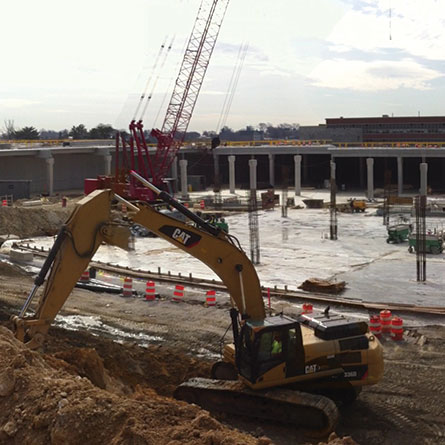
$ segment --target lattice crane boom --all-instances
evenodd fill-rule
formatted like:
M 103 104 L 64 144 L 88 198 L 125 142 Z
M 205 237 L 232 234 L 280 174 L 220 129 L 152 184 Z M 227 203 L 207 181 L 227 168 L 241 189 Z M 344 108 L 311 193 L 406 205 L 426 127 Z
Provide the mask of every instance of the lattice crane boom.
M 151 174 L 154 182 L 159 184 L 166 175 L 177 152 L 183 143 L 193 112 L 218 35 L 230 0 L 202 0 L 187 46 L 175 85 L 161 130 L 153 129 L 151 133 L 158 141 L 158 147 L 152 165 Z

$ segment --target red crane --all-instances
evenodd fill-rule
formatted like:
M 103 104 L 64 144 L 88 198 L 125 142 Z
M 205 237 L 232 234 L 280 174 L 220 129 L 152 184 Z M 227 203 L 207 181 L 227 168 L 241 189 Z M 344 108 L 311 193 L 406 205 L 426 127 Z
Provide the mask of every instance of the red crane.
M 179 149 L 183 143 L 215 44 L 230 0 L 202 0 L 185 52 L 175 85 L 161 129 L 153 129 L 150 134 L 157 139 L 157 148 L 151 154 L 144 133 L 142 119 L 138 121 L 132 120 L 129 127 L 131 136 L 128 145 L 119 133 L 116 138 L 116 169 L 115 178 L 111 182 L 112 189 L 132 199 L 153 200 L 152 191 L 144 187 L 140 187 L 129 174 L 130 169 L 135 171 L 161 189 L 165 187 L 164 181 Z M 119 150 L 122 154 L 119 159 Z

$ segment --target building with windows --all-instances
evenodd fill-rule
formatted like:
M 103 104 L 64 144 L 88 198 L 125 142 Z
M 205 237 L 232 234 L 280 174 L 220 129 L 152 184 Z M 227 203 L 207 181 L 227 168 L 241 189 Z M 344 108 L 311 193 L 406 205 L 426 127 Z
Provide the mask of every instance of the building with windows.
M 339 118 L 326 118 L 326 129 L 334 133 L 344 134 L 346 130 L 357 130 L 362 133 L 362 142 L 419 142 L 423 143 L 427 142 L 432 143 L 445 141 L 445 116 L 421 116 L 393 117 L 386 114 L 381 117 Z

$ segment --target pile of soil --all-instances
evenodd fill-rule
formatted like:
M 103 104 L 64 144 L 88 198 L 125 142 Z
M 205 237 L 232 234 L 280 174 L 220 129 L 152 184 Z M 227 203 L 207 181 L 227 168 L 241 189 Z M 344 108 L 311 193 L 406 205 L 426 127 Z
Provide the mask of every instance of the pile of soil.
M 36 352 L 30 350 L 16 339 L 8 329 L 0 326 L 0 439 L 1 443 L 43 444 L 130 444 L 177 445 L 182 444 L 265 445 L 271 442 L 266 438 L 256 438 L 224 426 L 199 407 L 160 396 L 155 390 L 137 385 L 129 396 L 120 396 L 97 387 L 87 378 L 67 372 L 65 363 L 53 356 L 49 361 Z M 100 376 L 100 360 L 97 356 L 95 361 L 85 360 L 93 369 L 96 364 L 96 378 Z M 76 351 L 78 357 L 85 357 L 82 352 Z
M 345 281 L 333 281 L 325 280 L 317 278 L 309 278 L 302 283 L 298 288 L 308 292 L 316 292 L 332 294 L 339 294 L 345 289 L 346 283 Z
M 37 208 L 12 206 L 14 207 L 0 207 L 0 234 L 13 234 L 21 238 L 25 238 L 35 236 L 51 236 L 56 234 L 61 226 L 67 219 L 73 208 L 64 208 L 57 206 L 52 206 L 48 208 L 42 206 Z

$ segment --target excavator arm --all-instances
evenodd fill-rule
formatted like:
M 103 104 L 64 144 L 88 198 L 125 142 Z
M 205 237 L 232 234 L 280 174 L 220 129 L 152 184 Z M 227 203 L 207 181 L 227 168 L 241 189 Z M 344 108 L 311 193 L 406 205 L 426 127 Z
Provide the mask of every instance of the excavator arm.
M 148 206 L 144 206 L 131 216 L 133 221 L 144 226 L 162 238 L 201 261 L 216 273 L 226 286 L 233 302 L 243 317 L 254 319 L 261 319 L 265 318 L 265 312 L 259 279 L 253 265 L 242 250 L 236 246 L 231 236 L 221 231 L 215 236 L 201 229 L 169 217 Z
M 133 222 L 141 224 L 165 240 L 200 260 L 216 273 L 226 285 L 233 303 L 244 318 L 261 319 L 265 318 L 265 313 L 259 280 L 254 268 L 234 237 L 207 223 L 165 193 L 167 202 L 179 208 L 185 214 L 195 221 L 195 226 L 181 222 L 158 211 L 148 205 L 140 204 L 136 206 L 124 200 L 110 190 L 96 190 L 78 203 L 70 217 L 60 230 L 56 240 L 39 274 L 35 280 L 33 288 L 19 315 L 12 317 L 17 338 L 27 343 L 32 348 L 39 347 L 43 342 L 49 327 L 67 299 L 79 278 L 88 265 L 102 242 L 127 249 L 130 233 L 129 228 L 111 220 L 112 201 L 117 198 L 124 202 L 130 210 L 129 216 Z M 26 313 L 39 287 L 44 282 L 45 286 L 33 316 L 27 318 Z
M 128 228 L 111 221 L 111 204 L 114 194 L 109 190 L 97 190 L 79 201 L 69 218 L 60 230 L 55 242 L 40 272 L 35 280 L 33 288 L 19 315 L 11 317 L 15 327 L 16 337 L 25 342 L 32 348 L 37 348 L 42 344 L 49 327 L 67 299 L 79 278 L 88 265 L 101 243 L 105 242 L 126 249 L 130 233 Z M 44 282 L 45 286 L 33 316 L 26 318 L 26 313 L 39 287 Z M 48 271 L 49 275 L 45 282 Z

